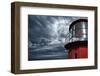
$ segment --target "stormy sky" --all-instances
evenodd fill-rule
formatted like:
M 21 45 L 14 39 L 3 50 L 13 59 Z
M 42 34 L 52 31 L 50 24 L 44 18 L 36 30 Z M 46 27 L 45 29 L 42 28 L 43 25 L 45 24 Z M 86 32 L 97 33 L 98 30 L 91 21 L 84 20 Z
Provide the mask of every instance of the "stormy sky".
M 58 59 L 66 59 L 67 57 L 67 51 L 64 47 L 65 39 L 68 32 L 69 26 L 73 21 L 81 18 L 81 17 L 65 16 L 51 16 L 35 15 L 28 15 L 28 60 L 43 60 Z

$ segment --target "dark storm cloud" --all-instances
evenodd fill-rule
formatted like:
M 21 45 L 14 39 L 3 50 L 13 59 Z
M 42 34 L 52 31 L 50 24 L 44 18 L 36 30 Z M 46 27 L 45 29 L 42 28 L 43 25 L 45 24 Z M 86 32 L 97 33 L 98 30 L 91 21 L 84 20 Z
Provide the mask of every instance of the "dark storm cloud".
M 29 39 L 31 39 L 31 41 L 36 41 L 34 40 L 41 37 L 48 38 L 50 37 L 50 34 L 47 34 L 50 32 L 50 28 L 48 28 L 47 24 L 49 24 L 53 22 L 51 20 L 47 21 L 49 20 L 45 17 L 33 16 L 29 16 Z

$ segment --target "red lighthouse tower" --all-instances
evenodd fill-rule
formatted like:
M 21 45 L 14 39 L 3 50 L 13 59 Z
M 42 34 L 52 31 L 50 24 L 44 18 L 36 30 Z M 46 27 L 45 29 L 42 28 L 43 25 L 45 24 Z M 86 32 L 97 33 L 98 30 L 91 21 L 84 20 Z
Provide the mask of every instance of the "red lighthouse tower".
M 84 58 L 86 58 L 88 57 L 88 32 L 87 34 L 88 30 L 88 20 L 86 19 L 79 19 L 73 22 L 72 23 L 69 27 L 69 33 L 67 34 L 65 47 L 68 51 L 68 59 Z

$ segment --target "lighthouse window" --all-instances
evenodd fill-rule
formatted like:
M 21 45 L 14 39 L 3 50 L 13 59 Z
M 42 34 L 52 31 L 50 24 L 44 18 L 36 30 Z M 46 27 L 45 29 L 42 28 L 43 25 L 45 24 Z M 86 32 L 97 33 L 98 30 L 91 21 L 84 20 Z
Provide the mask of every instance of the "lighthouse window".
M 75 25 L 75 29 L 79 29 L 82 28 L 82 24 L 80 22 L 76 24 Z
M 76 36 L 78 34 L 82 34 L 82 32 L 83 34 L 82 29 L 76 29 L 75 32 Z
M 86 29 L 88 28 L 88 24 L 85 22 L 83 22 L 83 28 Z
M 75 29 L 84 29 L 88 28 L 88 24 L 85 22 L 80 22 L 76 24 L 75 25 Z
M 75 37 L 75 30 L 73 30 L 72 33 L 72 37 Z
M 83 31 L 82 30 L 83 34 L 86 34 L 86 29 L 82 29 Z

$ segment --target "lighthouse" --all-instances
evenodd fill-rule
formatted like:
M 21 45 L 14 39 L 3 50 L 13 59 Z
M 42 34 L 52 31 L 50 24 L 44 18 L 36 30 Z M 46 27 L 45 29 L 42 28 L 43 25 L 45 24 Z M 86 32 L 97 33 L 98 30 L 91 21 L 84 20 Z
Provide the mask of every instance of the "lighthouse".
M 68 59 L 72 59 L 83 58 L 87 58 L 88 56 L 88 20 L 86 19 L 79 19 L 74 21 L 70 24 L 69 29 L 69 31 L 66 37 L 64 48 L 65 46 L 66 50 L 68 50 Z

